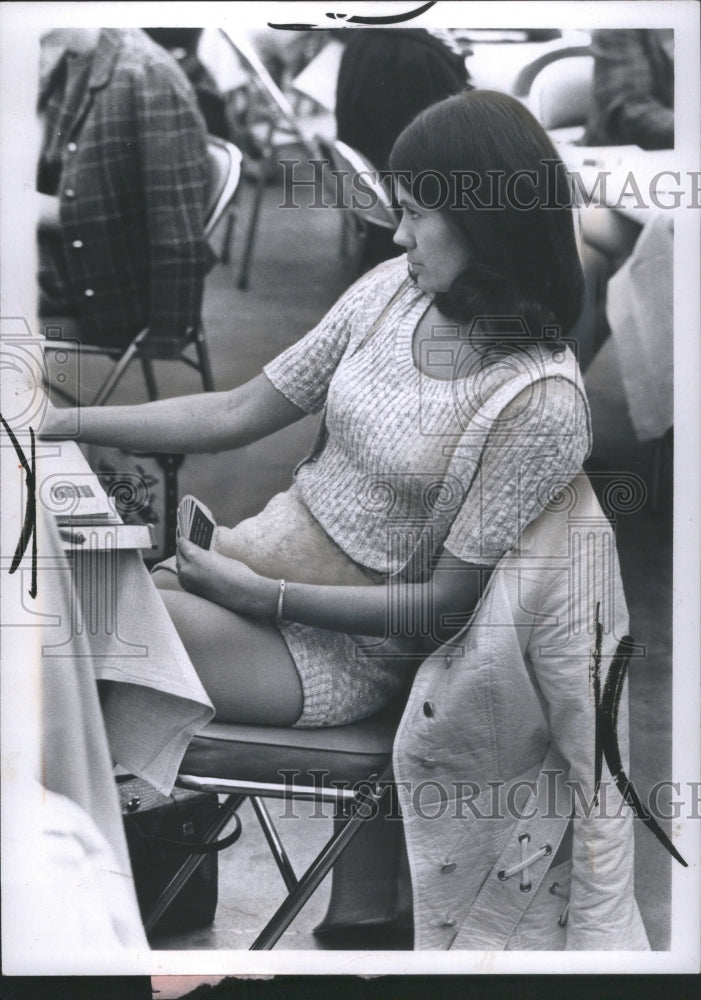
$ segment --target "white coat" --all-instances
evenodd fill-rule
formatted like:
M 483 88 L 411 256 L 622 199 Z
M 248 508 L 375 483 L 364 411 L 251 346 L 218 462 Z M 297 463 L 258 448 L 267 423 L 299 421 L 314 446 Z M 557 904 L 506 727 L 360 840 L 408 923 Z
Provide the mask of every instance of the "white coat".
M 647 949 L 649 945 L 633 892 L 633 815 L 617 791 L 604 762 L 602 807 L 584 815 L 595 786 L 595 709 L 594 660 L 599 629 L 602 688 L 618 644 L 628 629 L 628 616 L 618 566 L 613 529 L 602 512 L 587 477 L 581 473 L 523 533 L 519 546 L 499 561 L 471 623 L 454 641 L 459 650 L 442 646 L 420 666 L 396 736 L 393 759 L 412 881 L 416 949 Z M 619 708 L 618 739 L 627 770 L 628 717 L 625 691 Z M 566 831 L 571 805 L 579 806 L 579 817 L 572 819 L 572 854 L 558 843 Z M 572 797 L 566 781 L 577 783 L 583 798 Z M 526 869 L 510 874 L 510 869 L 535 856 Z

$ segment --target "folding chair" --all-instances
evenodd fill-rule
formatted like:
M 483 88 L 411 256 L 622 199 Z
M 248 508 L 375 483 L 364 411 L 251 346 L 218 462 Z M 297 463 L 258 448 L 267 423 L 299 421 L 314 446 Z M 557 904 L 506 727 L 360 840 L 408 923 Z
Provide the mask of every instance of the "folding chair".
M 521 99 L 527 98 L 534 80 L 541 70 L 547 66 L 562 59 L 592 55 L 589 45 L 573 45 L 564 47 L 553 49 L 540 55 L 521 69 L 518 74 L 512 88 L 513 95 Z
M 331 114 L 335 114 L 336 94 L 336 86 L 344 45 L 339 41 L 332 38 L 326 44 L 296 77 L 292 80 L 291 87 L 296 98 L 310 100 L 314 105 Z
M 147 327 L 140 331 L 126 348 L 87 344 L 48 339 L 44 346 L 45 351 L 63 352 L 78 351 L 83 355 L 106 355 L 116 362 L 112 370 L 91 401 L 91 405 L 105 404 L 133 361 L 141 362 L 149 400 L 158 399 L 158 392 L 151 358 L 142 349 L 148 342 L 150 329 Z M 231 218 L 232 205 L 238 189 L 241 173 L 242 154 L 235 145 L 210 135 L 207 145 L 210 168 L 210 185 L 208 195 L 204 233 L 206 240 L 211 238 L 225 217 Z M 177 345 L 179 349 L 176 360 L 182 361 L 200 372 L 204 391 L 213 391 L 214 385 L 204 329 L 201 318 L 192 332 Z M 68 392 L 53 384 L 49 387 L 72 402 L 77 402 Z M 194 346 L 196 361 L 183 352 L 190 346 Z
M 317 125 L 314 121 L 304 122 L 298 117 L 292 104 L 271 76 L 255 50 L 245 37 L 231 30 L 220 29 L 220 33 L 229 45 L 235 57 L 246 70 L 249 78 L 248 99 L 250 108 L 254 103 L 254 93 L 258 94 L 264 104 L 256 109 L 260 119 L 248 122 L 248 127 L 262 151 L 262 163 L 250 165 L 249 175 L 254 184 L 253 202 L 250 208 L 237 285 L 240 290 L 248 289 L 250 271 L 264 190 L 279 151 L 286 146 L 298 146 L 312 158 L 319 158 L 319 149 L 314 135 Z
M 533 114 L 556 142 L 576 143 L 582 138 L 591 100 L 594 60 L 592 55 L 581 55 L 561 59 L 544 66 L 533 78 L 528 96 L 528 104 Z
M 395 705 L 369 719 L 342 727 L 304 729 L 244 726 L 212 722 L 192 742 L 183 761 L 177 783 L 181 787 L 224 794 L 218 817 L 204 839 L 214 842 L 245 799 L 249 798 L 289 894 L 252 943 L 251 950 L 271 950 L 330 870 L 334 868 L 334 886 L 329 914 L 318 931 L 331 937 L 335 926 L 352 924 L 360 906 L 365 924 L 388 926 L 399 911 L 396 871 L 384 861 L 388 854 L 397 856 L 403 842 L 402 824 L 388 805 L 392 790 L 391 757 L 394 736 L 400 713 Z M 296 876 L 265 803 L 266 798 L 334 803 L 334 833 L 301 877 Z M 373 850 L 365 852 L 373 860 L 371 909 L 354 889 L 356 899 L 344 912 L 340 897 L 349 878 L 341 876 L 336 884 L 338 864 L 359 832 L 371 826 L 385 830 L 373 838 Z M 149 933 L 201 862 L 203 855 L 191 855 L 183 864 L 143 922 Z
M 318 143 L 324 158 L 328 160 L 332 171 L 337 171 L 349 178 L 362 176 L 362 188 L 359 192 L 352 183 L 344 185 L 343 212 L 341 251 L 342 256 L 348 256 L 352 243 L 356 241 L 359 259 L 370 227 L 376 227 L 393 232 L 398 226 L 398 217 L 391 199 L 378 177 L 378 171 L 362 153 L 339 140 L 327 142 L 319 137 Z

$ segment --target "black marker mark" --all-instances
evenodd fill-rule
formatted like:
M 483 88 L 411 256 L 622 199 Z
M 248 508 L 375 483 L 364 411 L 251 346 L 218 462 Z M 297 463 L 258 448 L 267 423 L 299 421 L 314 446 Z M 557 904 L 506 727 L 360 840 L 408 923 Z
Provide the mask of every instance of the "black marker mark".
M 683 867 L 689 866 L 677 850 L 654 818 L 645 808 L 623 768 L 617 733 L 618 715 L 623 688 L 634 645 L 631 636 L 624 636 L 618 644 L 601 694 L 600 672 L 603 631 L 599 616 L 601 606 L 597 604 L 595 627 L 596 638 L 592 671 L 592 678 L 595 703 L 595 799 L 597 803 L 602 773 L 602 762 L 604 758 L 620 794 L 632 809 L 636 817 L 641 820 L 658 840 Z
M 326 13 L 325 16 L 331 20 L 368 26 L 376 26 L 403 23 L 419 16 L 436 4 L 436 0 L 431 0 L 414 10 L 395 15 L 375 16 L 368 16 L 356 15 L 348 16 L 342 13 Z M 268 22 L 269 27 L 281 30 L 329 30 L 330 26 L 296 23 L 279 24 Z
M 26 456 L 10 426 L 0 414 L 0 420 L 10 439 L 21 464 L 25 471 L 27 493 L 24 520 L 20 536 L 14 554 L 9 572 L 13 573 L 19 568 L 30 539 L 32 543 L 32 559 L 31 582 L 29 594 L 33 599 L 37 597 L 37 548 L 36 525 L 36 488 L 35 465 L 35 437 L 32 427 L 29 428 L 31 447 L 31 465 L 27 460 Z

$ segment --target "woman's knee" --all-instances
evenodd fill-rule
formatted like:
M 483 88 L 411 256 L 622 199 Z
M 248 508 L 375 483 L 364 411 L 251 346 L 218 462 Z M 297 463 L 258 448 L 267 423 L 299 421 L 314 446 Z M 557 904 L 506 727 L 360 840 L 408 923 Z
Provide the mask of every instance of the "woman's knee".
M 165 591 L 162 596 L 174 624 L 203 685 L 213 703 L 218 719 L 234 723 L 285 726 L 293 725 L 301 715 L 303 707 L 302 685 L 295 664 L 279 631 L 271 622 L 247 618 L 184 591 L 178 593 Z
M 177 573 L 175 557 L 173 556 L 157 564 L 151 571 L 151 576 L 155 586 L 160 590 L 169 590 L 182 591 L 179 581 Z

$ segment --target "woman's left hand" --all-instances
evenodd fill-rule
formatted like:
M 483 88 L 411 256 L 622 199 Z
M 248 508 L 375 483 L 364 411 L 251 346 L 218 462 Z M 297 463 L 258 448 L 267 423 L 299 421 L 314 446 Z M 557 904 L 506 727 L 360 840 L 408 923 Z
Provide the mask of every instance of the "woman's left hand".
M 277 590 L 276 583 L 259 576 L 243 563 L 211 550 L 207 550 L 184 538 L 179 538 L 176 547 L 176 565 L 179 583 L 184 590 L 235 611 L 258 616 L 274 615 Z

